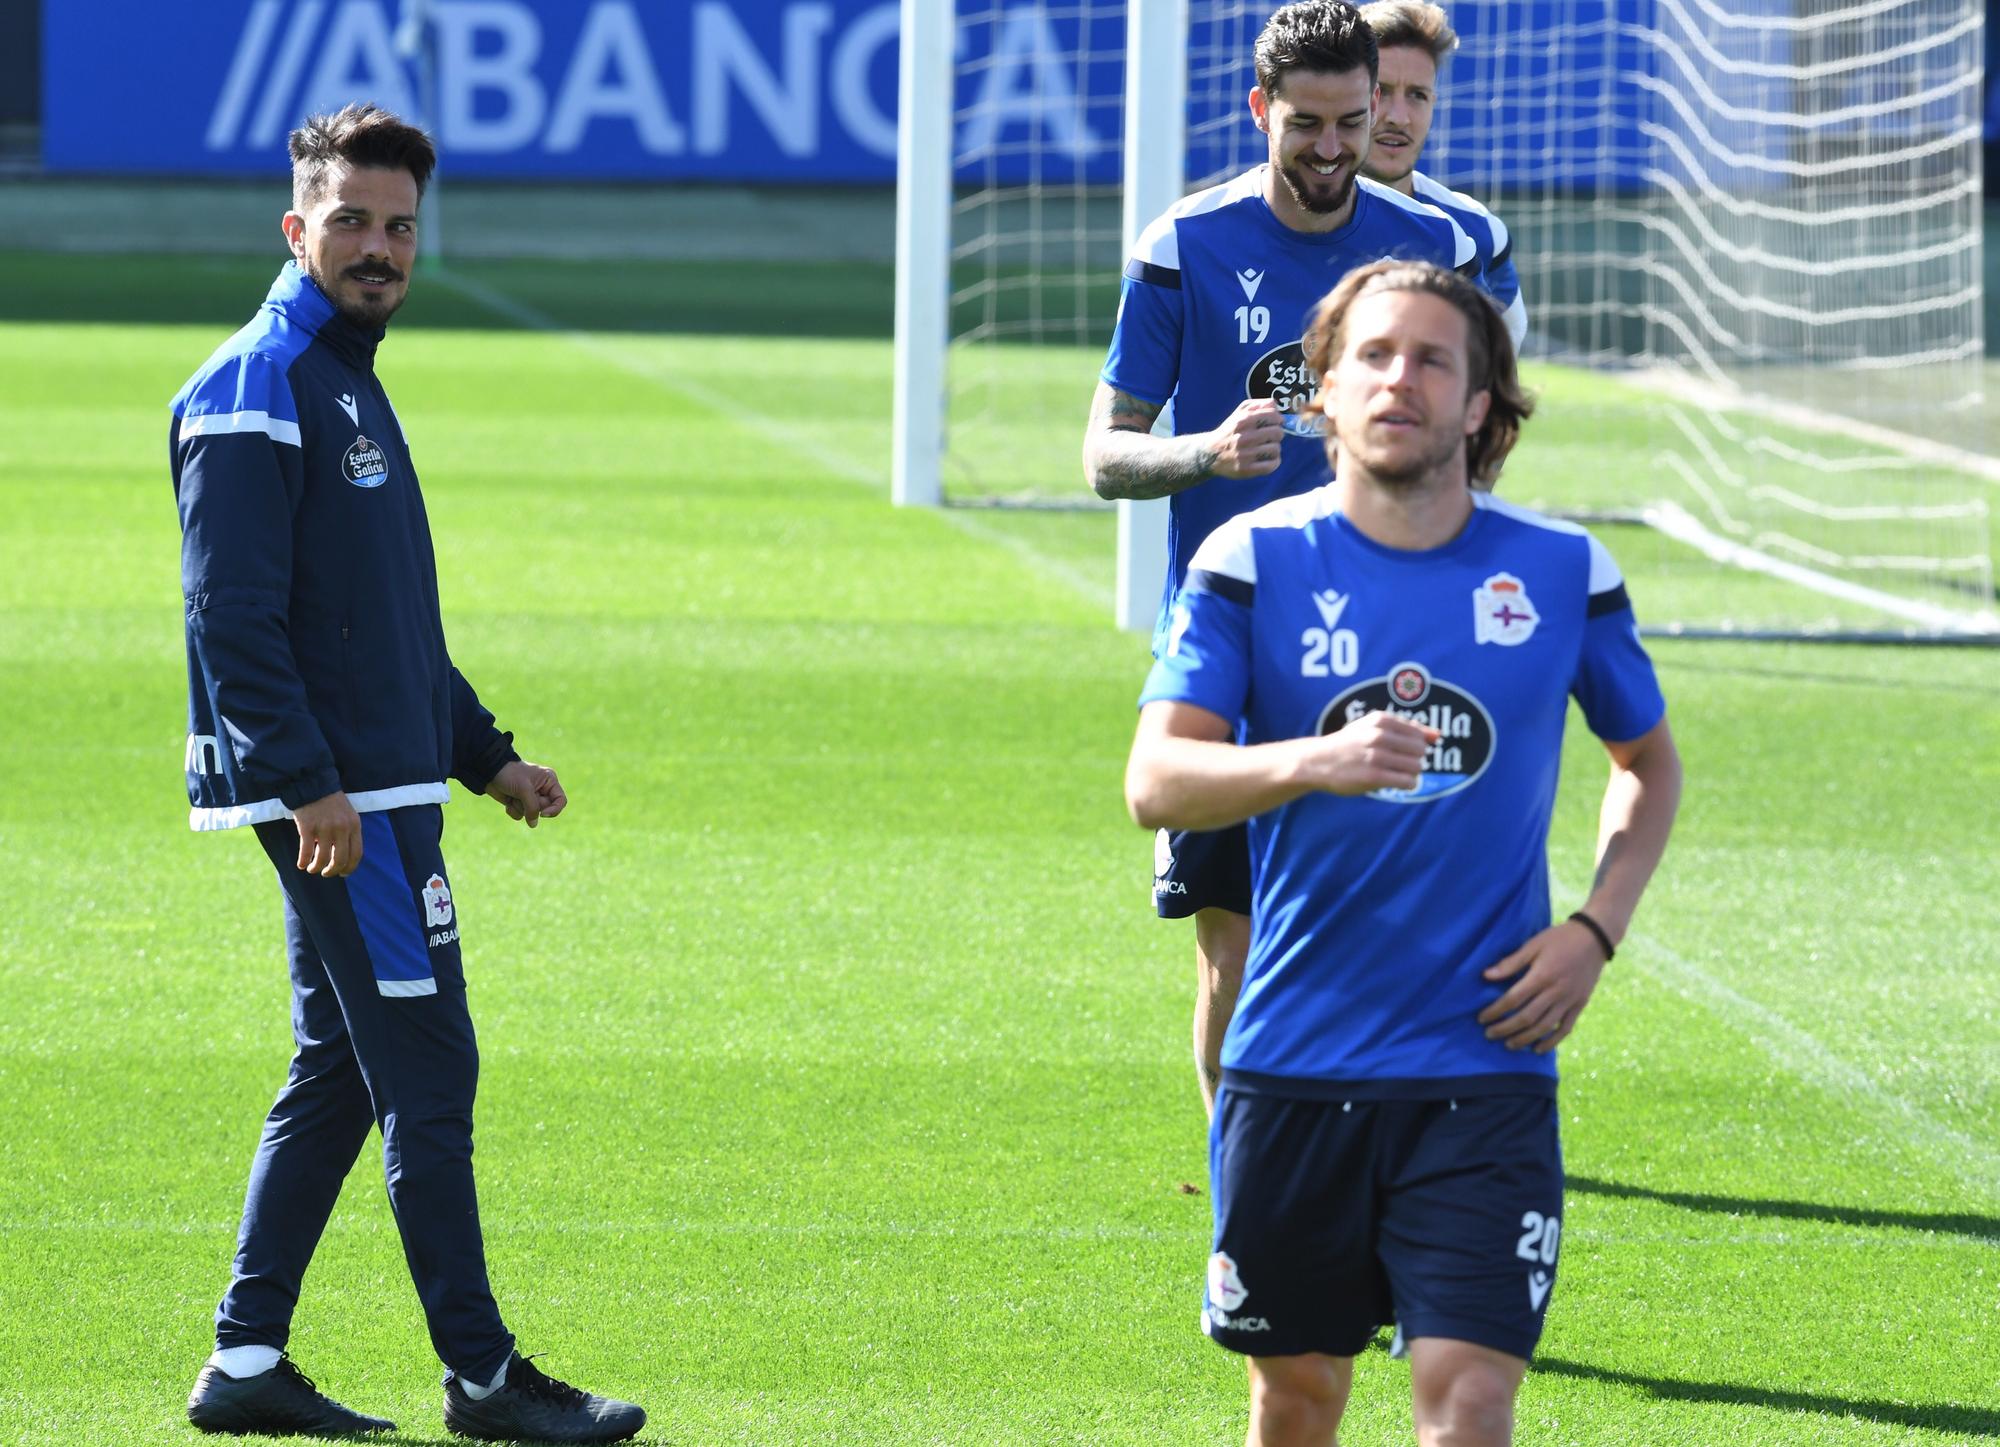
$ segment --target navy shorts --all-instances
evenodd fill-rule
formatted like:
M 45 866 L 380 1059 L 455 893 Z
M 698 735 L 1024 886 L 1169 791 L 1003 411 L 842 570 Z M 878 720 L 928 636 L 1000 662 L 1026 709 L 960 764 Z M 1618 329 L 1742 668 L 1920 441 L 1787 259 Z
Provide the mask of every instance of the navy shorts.
M 1557 1268 L 1564 1182 L 1555 1098 L 1547 1094 L 1478 1095 L 1452 1100 L 1306 1100 L 1233 1088 L 1225 1075 L 1211 1131 L 1211 1176 L 1216 1227 L 1203 1304 L 1203 1328 L 1218 1344 L 1247 1355 L 1358 1354 L 1389 1321 L 1399 1323 L 1406 1339 L 1429 1336 L 1464 1340 L 1527 1360 L 1539 1339 Z
M 1157 831 L 1153 893 L 1157 914 L 1163 918 L 1186 918 L 1205 908 L 1221 908 L 1248 916 L 1251 910 L 1250 851 L 1246 824 L 1213 831 Z

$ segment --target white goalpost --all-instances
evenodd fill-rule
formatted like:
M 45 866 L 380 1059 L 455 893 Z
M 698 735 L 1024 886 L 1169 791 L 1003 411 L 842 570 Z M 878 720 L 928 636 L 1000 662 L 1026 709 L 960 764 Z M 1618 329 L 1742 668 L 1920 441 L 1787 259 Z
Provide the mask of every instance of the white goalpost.
M 899 75 L 898 183 L 896 221 L 897 278 L 895 294 L 892 441 L 892 499 L 896 505 L 935 506 L 942 500 L 940 468 L 943 446 L 945 354 L 950 266 L 952 57 L 955 23 L 952 5 L 902 0 Z
M 1188 0 L 1131 0 L 1125 72 L 1124 182 L 1121 212 L 1121 252 L 1129 253 L 1144 228 L 1176 202 L 1186 190 L 1187 45 L 1186 40 Z M 1139 632 L 1153 627 L 1166 581 L 1169 503 L 1163 499 L 1118 502 L 1115 619 L 1118 628 Z M 1171 430 L 1171 411 L 1163 412 L 1156 430 Z
M 1742 636 L 2000 640 L 1993 567 L 1997 441 L 1985 424 L 1980 142 L 1984 0 L 1456 0 L 1445 5 L 1462 43 L 1446 67 L 1425 171 L 1489 204 L 1509 224 L 1531 324 L 1526 373 L 1542 404 L 1500 486 L 1507 495 L 1604 526 L 1656 631 Z M 1085 411 L 1117 305 L 1117 279 L 1130 239 L 1179 195 L 1257 164 L 1264 145 L 1244 114 L 1252 44 L 1275 0 L 904 0 L 903 172 L 899 198 L 896 501 L 1088 506 L 1078 456 Z M 1158 602 L 1165 505 L 1120 505 L 1117 622 L 1145 628 Z

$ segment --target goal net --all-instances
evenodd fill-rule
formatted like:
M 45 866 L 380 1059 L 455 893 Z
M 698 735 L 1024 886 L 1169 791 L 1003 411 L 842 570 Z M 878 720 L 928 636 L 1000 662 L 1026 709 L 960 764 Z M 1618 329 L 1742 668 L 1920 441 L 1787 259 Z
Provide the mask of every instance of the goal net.
M 1500 484 L 1503 494 L 1601 525 L 1654 626 L 1690 632 L 1956 638 L 1995 635 L 1993 506 L 2000 472 L 1984 422 L 1980 138 L 1984 3 L 1968 0 L 1459 0 L 1446 7 L 1462 43 L 1441 76 L 1441 101 L 1422 169 L 1486 202 L 1508 223 L 1531 321 L 1526 373 L 1542 402 Z M 1124 0 L 959 0 L 954 162 L 943 482 L 946 501 L 1086 501 L 1078 456 L 1083 420 L 1115 313 L 1122 252 L 1118 185 L 1124 122 Z M 1259 163 L 1264 145 L 1245 113 L 1252 45 L 1272 0 L 1170 0 L 1186 16 L 1183 176 L 1190 191 Z

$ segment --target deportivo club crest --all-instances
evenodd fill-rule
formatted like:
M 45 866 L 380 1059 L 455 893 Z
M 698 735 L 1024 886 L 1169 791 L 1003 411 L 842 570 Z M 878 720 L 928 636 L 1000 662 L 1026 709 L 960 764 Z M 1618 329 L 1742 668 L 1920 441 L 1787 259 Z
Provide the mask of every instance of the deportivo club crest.
M 1420 662 L 1399 663 L 1382 676 L 1353 684 L 1329 703 L 1319 718 L 1318 733 L 1329 735 L 1375 711 L 1388 712 L 1436 730 L 1439 736 L 1426 751 L 1417 788 L 1410 790 L 1382 789 L 1370 792 L 1369 798 L 1400 804 L 1422 803 L 1454 793 L 1475 782 L 1485 771 L 1496 749 L 1496 733 L 1492 718 L 1481 702 L 1464 690 L 1431 674 Z
M 382 449 L 364 436 L 358 435 L 342 459 L 342 473 L 350 483 L 363 488 L 377 488 L 387 481 L 386 457 Z
M 433 873 L 423 887 L 422 894 L 426 916 L 426 927 L 439 928 L 451 925 L 454 915 L 454 910 L 448 884 L 440 874 Z
M 1249 1296 L 1232 1258 L 1225 1253 L 1217 1252 L 1210 1258 L 1207 1282 L 1209 1303 L 1225 1312 L 1232 1312 L 1238 1309 Z
M 1521 644 L 1531 637 L 1540 618 L 1521 580 L 1508 572 L 1501 572 L 1489 577 L 1473 594 L 1475 615 L 1475 637 L 1478 644 L 1491 643 L 1509 647 Z

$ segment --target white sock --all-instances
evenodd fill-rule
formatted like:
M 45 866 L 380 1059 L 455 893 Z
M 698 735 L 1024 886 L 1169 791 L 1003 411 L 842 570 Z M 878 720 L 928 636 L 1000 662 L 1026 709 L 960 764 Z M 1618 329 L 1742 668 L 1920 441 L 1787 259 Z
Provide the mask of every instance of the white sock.
M 231 1378 L 240 1379 L 259 1375 L 274 1368 L 282 1355 L 278 1348 L 261 1345 L 246 1345 L 225 1348 L 217 1347 L 208 1360 L 208 1365 L 214 1365 Z
M 466 1396 L 475 1401 L 483 1399 L 500 1389 L 505 1383 L 511 1359 L 508 1363 L 504 1363 L 501 1369 L 489 1384 L 482 1386 L 475 1384 L 461 1374 L 458 1379 L 459 1386 Z

